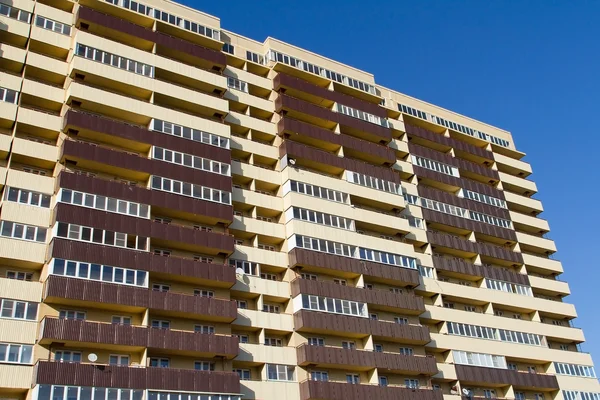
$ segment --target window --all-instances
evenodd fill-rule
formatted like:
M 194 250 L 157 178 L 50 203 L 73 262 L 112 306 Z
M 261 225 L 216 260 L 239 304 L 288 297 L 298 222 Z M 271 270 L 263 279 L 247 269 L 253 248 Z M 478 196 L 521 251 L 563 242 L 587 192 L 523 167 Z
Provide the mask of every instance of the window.
M 396 254 L 383 252 L 377 250 L 373 250 L 365 248 L 359 247 L 358 252 L 359 258 L 365 260 L 406 268 L 417 269 L 417 260 L 414 258 Z
M 419 380 L 417 379 L 405 379 L 405 386 L 408 388 L 414 389 L 418 389 L 419 387 Z
M 214 262 L 214 260 L 212 257 L 208 257 L 197 255 L 196 255 L 193 257 L 194 261 L 197 261 L 210 264 Z
M 243 300 L 235 300 L 236 302 L 237 308 L 242 309 L 247 309 L 247 302 Z
M 388 378 L 385 376 L 380 376 L 379 379 L 379 385 L 382 386 L 388 386 Z
M 537 370 L 535 366 L 529 366 L 527 367 L 528 373 L 537 373 Z
M 128 355 L 110 355 L 109 358 L 109 364 L 112 365 L 117 365 L 128 366 L 130 360 Z
M 207 371 L 214 371 L 215 365 L 213 362 L 203 361 L 195 361 L 194 365 L 194 369 L 196 370 Z
M 462 192 L 466 198 L 483 203 L 502 208 L 507 208 L 505 200 L 503 200 L 486 195 L 463 189 Z
M 152 285 L 152 290 L 154 291 L 165 292 L 169 292 L 170 288 L 170 285 L 164 284 L 158 284 L 156 283 Z
M 463 351 L 454 350 L 452 351 L 455 363 L 458 364 L 470 365 L 487 367 L 494 368 L 506 368 L 506 361 L 504 356 L 500 356 L 480 353 L 467 352 Z
M 11 363 L 28 364 L 32 363 L 32 350 L 33 346 L 29 345 L 14 344 L 0 343 L 0 363 Z
M 399 288 L 390 288 L 389 291 L 395 294 L 401 294 L 403 293 L 403 289 Z
M 167 257 L 171 256 L 171 252 L 170 250 L 160 249 L 154 249 L 153 254 L 154 252 L 154 255 Z
M 397 183 L 381 179 L 351 171 L 346 171 L 346 177 L 348 182 L 358 184 L 358 185 L 398 195 L 402 195 L 401 185 Z
M 260 55 L 249 51 L 246 51 L 246 59 L 255 63 L 260 64 L 264 64 L 264 60 L 263 56 Z
M 263 307 L 263 312 L 274 313 L 279 314 L 280 312 L 279 306 L 275 305 L 268 304 L 264 304 Z
M 275 246 L 258 243 L 257 248 L 264 250 L 271 251 L 276 251 Z
M 370 316 L 369 316 L 371 320 L 378 320 L 378 314 L 374 313 L 371 313 Z
M 552 324 L 556 326 L 564 326 L 564 321 L 558 320 L 552 320 Z
M 495 390 L 491 389 L 485 389 L 483 390 L 484 394 L 484 397 L 488 399 L 494 399 L 496 398 L 496 394 Z
M 373 290 L 374 288 L 373 284 L 365 284 L 364 288 L 368 290 Z
M 75 54 L 82 57 L 130 72 L 152 78 L 154 77 L 154 68 L 153 66 L 136 61 L 120 56 L 87 46 L 77 42 Z
M 336 242 L 330 241 L 299 235 L 295 235 L 296 241 L 296 246 L 302 248 L 323 252 L 340 255 L 348 257 L 353 257 L 355 252 L 356 248 L 348 245 Z
M 477 312 L 477 310 L 476 306 L 466 305 L 465 304 L 464 309 L 465 311 L 472 312 Z
M 258 264 L 247 261 L 240 260 L 230 259 L 229 264 L 237 269 L 241 269 L 244 273 L 244 274 L 257 276 L 255 275 L 257 275 Z
M 229 88 L 248 93 L 248 84 L 245 82 L 240 80 L 233 77 L 227 77 L 227 83 Z
M 394 322 L 398 324 L 402 324 L 405 325 L 409 324 L 409 320 L 405 317 L 394 317 Z
M 274 281 L 278 281 L 277 276 L 278 275 L 267 273 L 261 273 L 260 276 L 263 279 Z
M 235 335 L 238 337 L 239 341 L 239 343 L 249 343 L 249 336 L 247 335 Z
M 22 272 L 12 271 L 7 271 L 6 274 L 6 278 L 11 279 L 25 281 L 32 281 L 33 273 Z
M 1 299 L 1 312 L 0 316 L 4 318 L 20 319 L 31 320 L 36 320 L 37 318 L 38 303 L 28 302 L 6 299 Z
M 0 234 L 1 236 L 24 240 L 44 243 L 46 240 L 47 229 L 46 228 L 29 225 L 26 225 L 9 221 L 1 221 Z
M 324 340 L 323 338 L 319 338 L 311 337 L 309 338 L 308 339 L 308 343 L 309 345 L 318 346 L 324 346 Z
M 347 373 L 346 378 L 347 383 L 352 384 L 359 384 L 360 382 L 360 380 L 359 375 L 355 374 L 348 374 Z
M 316 197 L 327 200 L 341 203 L 345 203 L 347 201 L 348 195 L 342 192 L 337 191 L 326 188 L 313 185 L 306 183 L 290 180 L 290 190 L 293 192 L 304 194 L 311 196 Z M 286 190 L 287 186 L 284 186 L 284 196 L 288 191 Z
M 530 286 L 520 285 L 508 282 L 500 281 L 486 278 L 486 288 L 501 291 L 509 293 L 513 293 L 528 296 L 533 296 L 532 290 Z
M 383 352 L 383 345 L 379 344 L 375 344 L 374 347 L 374 351 L 377 352 Z
M 504 316 L 503 311 L 499 310 L 494 310 L 494 315 L 499 316 L 503 316 L 503 314 Z
M 48 171 L 41 169 L 29 166 L 22 166 L 21 169 L 24 173 L 25 172 L 36 175 L 42 176 L 46 176 L 48 173 Z M 1 96 L 3 92 L 1 91 L 4 90 L 0 88 L 0 96 Z
M 347 284 L 346 280 L 340 279 L 335 279 L 333 280 L 334 284 L 336 284 L 342 286 L 347 286 Z
M 311 380 L 316 381 L 328 381 L 328 372 L 322 371 L 312 371 L 311 374 Z
M 170 360 L 167 358 L 161 358 L 154 357 L 150 358 L 150 367 L 169 368 L 170 364 Z
M 521 320 L 522 318 L 521 314 L 513 314 L 513 319 L 516 319 Z
M 444 308 L 454 309 L 455 307 L 454 308 L 454 303 L 448 302 L 444 302 L 443 305 Z
M 234 369 L 233 372 L 237 373 L 241 381 L 242 380 L 250 380 L 251 378 L 251 373 L 249 369 Z
M 55 354 L 54 359 L 55 361 L 64 362 L 81 362 L 82 356 L 81 352 L 71 351 L 56 351 Z
M 184 166 L 208 172 L 226 176 L 230 176 L 230 165 L 209 159 L 196 156 L 189 154 L 154 146 L 152 150 L 152 158 L 158 160 L 170 163 Z
M 61 203 L 72 204 L 94 209 L 106 211 L 114 213 L 144 218 L 149 218 L 150 209 L 149 205 L 127 201 L 114 198 L 91 194 L 62 188 L 59 193 L 58 198 Z
M 367 317 L 367 308 L 366 303 L 357 303 L 359 302 L 345 300 L 328 298 L 318 296 L 302 294 L 302 307 L 305 309 L 339 314 L 352 315 L 362 317 Z
M 313 274 L 303 273 L 301 273 L 301 278 L 304 279 L 310 280 L 317 281 L 317 275 Z
M 151 123 L 152 129 L 162 133 L 179 137 L 226 149 L 230 149 L 230 143 L 229 138 L 222 137 L 215 134 L 210 133 L 178 125 L 165 121 L 154 119 Z
M 230 54 L 234 54 L 234 46 L 229 43 L 224 43 L 222 49 L 222 51 Z
M 294 366 L 282 365 L 271 364 L 267 364 L 267 374 L 268 380 L 290 381 L 294 381 Z
M 75 278 L 93 280 L 119 284 L 124 285 L 130 285 L 144 287 L 148 287 L 147 277 L 148 273 L 144 271 L 123 268 L 97 264 L 93 264 L 75 261 L 60 259 L 54 259 L 52 263 L 52 268 L 50 273 L 54 275 L 65 276 Z
M 270 346 L 278 347 L 282 347 L 282 340 L 278 338 L 265 338 L 264 343 L 265 345 Z
M 166 329 L 170 329 L 170 321 L 162 320 L 152 320 L 151 323 L 151 327 L 153 328 Z
M 60 310 L 59 315 L 60 319 L 79 320 L 81 321 L 86 320 L 86 314 L 84 311 L 66 310 Z
M 408 355 L 412 356 L 414 353 L 413 348 L 406 347 L 402 347 L 399 349 L 399 353 L 403 355 Z
M 134 235 L 110 231 L 61 222 L 58 221 L 56 230 L 57 236 L 74 240 L 93 243 L 97 243 L 111 246 L 146 251 L 148 243 L 148 238 Z
M 570 350 L 569 345 L 565 344 L 560 344 L 559 347 L 560 350 L 568 351 Z
M 349 341 L 342 341 L 342 348 L 345 349 L 349 349 L 354 350 L 356 347 L 355 342 Z
M 525 400 L 526 398 L 524 392 L 515 392 L 515 400 Z
M 7 187 L 5 191 L 5 200 L 44 208 L 49 208 L 51 203 L 51 195 L 31 191 L 12 187 Z
M 8 103 L 17 104 L 18 102 L 18 98 L 19 92 L 9 89 L 0 87 L 0 101 L 6 102 Z M 22 169 L 26 172 L 30 172 L 29 171 L 25 171 L 25 168 Z M 45 175 L 45 172 L 42 174 Z
M 507 365 L 507 369 L 517 371 L 518 369 L 517 365 L 513 363 L 508 363 Z
M 415 155 L 411 155 L 411 159 L 413 164 L 426 169 L 435 171 L 444 174 L 456 177 L 460 177 L 459 170 L 455 167 L 446 164 L 430 159 Z
M 112 316 L 112 320 L 110 321 L 114 324 L 129 325 L 131 325 L 131 317 L 127 316 L 122 316 L 116 315 L 118 316 Z
M 194 289 L 194 295 L 197 296 L 209 298 L 213 298 L 214 296 L 214 292 L 209 290 L 198 289 Z
M 40 15 L 36 15 L 36 26 L 59 33 L 65 35 L 69 36 L 71 32 L 71 26 L 48 19 Z
M 441 390 L 441 385 L 437 384 L 433 384 L 432 386 L 433 390 Z
M 0 4 L 0 15 L 6 16 L 10 18 L 19 20 L 23 22 L 30 23 L 30 19 L 31 15 L 29 12 L 4 4 Z
M 151 189 L 156 190 L 163 191 L 203 200 L 227 205 L 231 205 L 231 192 L 223 191 L 181 181 L 179 181 L 154 175 L 151 179 Z
M 383 126 L 387 127 L 388 125 L 387 120 L 378 116 L 356 109 L 337 103 L 337 112 L 356 118 L 372 123 Z
M 196 325 L 194 326 L 194 330 L 196 333 L 209 334 L 213 334 L 215 333 L 215 329 L 214 326 L 202 325 Z

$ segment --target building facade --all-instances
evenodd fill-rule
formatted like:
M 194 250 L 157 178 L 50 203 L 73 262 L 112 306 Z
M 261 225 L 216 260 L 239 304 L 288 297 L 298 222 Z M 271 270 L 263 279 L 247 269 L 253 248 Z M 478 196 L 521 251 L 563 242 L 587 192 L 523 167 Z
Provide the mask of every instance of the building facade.
M 535 183 L 527 178 L 533 172 L 507 132 L 379 86 L 372 75 L 270 38 L 261 43 L 222 29 L 217 18 L 166 0 L 0 0 L 0 378 L 0 398 L 13 400 L 231 400 L 248 399 L 311 400 L 504 398 L 520 400 L 598 400 L 600 391 L 590 355 L 579 350 L 584 334 L 570 322 L 577 316 L 574 306 L 563 300 L 570 292 L 548 233 Z

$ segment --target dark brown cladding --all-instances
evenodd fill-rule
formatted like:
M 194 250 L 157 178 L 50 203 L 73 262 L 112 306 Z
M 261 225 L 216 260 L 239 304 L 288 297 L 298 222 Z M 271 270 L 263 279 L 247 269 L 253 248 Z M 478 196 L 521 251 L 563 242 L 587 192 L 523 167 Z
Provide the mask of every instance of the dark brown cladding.
M 70 140 L 66 140 L 63 144 L 61 157 L 70 157 L 77 158 L 97 163 L 109 165 L 116 168 L 140 172 L 172 179 L 230 192 L 232 191 L 232 178 L 227 176 L 172 163 L 162 161 L 120 151 L 98 146 L 92 143 Z
M 138 186 L 131 186 L 118 181 L 106 180 L 85 175 L 67 172 L 63 170 L 59 175 L 57 181 L 58 187 L 81 191 L 87 193 L 99 195 L 146 204 L 153 207 L 180 211 L 188 214 L 206 216 L 211 217 L 228 224 L 233 221 L 233 207 L 229 205 L 221 204 L 158 190 L 153 190 Z
M 282 88 L 289 88 L 294 89 L 319 97 L 326 99 L 384 118 L 387 116 L 386 110 L 379 106 L 339 92 L 329 90 L 299 78 L 288 75 L 280 72 L 273 78 L 273 87 L 275 91 L 279 91 Z
M 204 371 L 168 368 L 136 367 L 109 365 L 99 365 L 76 363 L 65 363 L 39 360 L 35 366 L 34 377 L 34 384 L 113 388 L 136 389 L 171 390 L 195 392 L 228 393 L 240 393 L 239 377 L 237 373 L 227 372 Z
M 371 335 L 390 341 L 399 341 L 405 343 L 425 345 L 431 341 L 429 329 L 425 326 L 401 324 L 375 320 L 368 318 L 327 313 L 315 311 L 302 310 L 294 313 L 294 327 L 297 332 L 327 332 L 343 334 L 348 334 Z
M 148 29 L 117 17 L 105 14 L 90 8 L 80 6 L 78 12 L 77 21 L 83 20 L 90 23 L 99 25 L 132 36 L 184 53 L 189 56 L 203 59 L 211 62 L 216 65 L 223 67 L 226 65 L 226 56 L 222 53 L 213 49 L 209 49 L 182 39 L 176 38 L 166 34 Z
M 336 382 L 308 380 L 300 383 L 300 400 L 362 400 L 366 399 L 389 400 L 443 400 L 443 395 L 441 390 L 418 389 L 412 389 L 399 387 L 383 386 L 363 384 L 353 384 Z
M 517 241 L 516 233 L 514 230 L 500 227 L 493 225 L 440 212 L 424 208 L 422 210 L 424 220 L 429 222 L 433 222 L 445 225 L 459 228 L 479 233 L 486 235 L 504 239 L 510 241 Z
M 232 151 L 196 141 L 158 132 L 141 127 L 98 115 L 70 109 L 65 116 L 63 129 L 66 133 L 67 128 L 78 129 L 83 129 L 118 137 L 135 142 L 144 143 L 172 150 L 190 154 L 194 156 L 206 158 L 229 164 L 231 163 L 231 152 Z
M 224 357 L 228 359 L 236 358 L 239 351 L 239 343 L 237 337 L 233 336 L 220 335 L 152 328 L 141 326 L 101 323 L 77 320 L 50 318 L 46 317 L 41 324 L 40 340 L 76 342 L 139 347 L 153 349 L 183 351 L 196 354 L 200 353 L 207 357 Z M 132 292 L 129 297 L 136 297 Z
M 392 133 L 391 129 L 369 122 L 340 113 L 332 111 L 326 108 L 315 105 L 306 101 L 294 98 L 283 94 L 279 94 L 275 101 L 275 106 L 277 113 L 284 109 L 290 109 L 325 120 L 337 123 L 344 126 L 361 131 L 374 136 L 378 139 L 388 142 L 392 139 Z
M 470 241 L 453 235 L 437 232 L 427 231 L 427 239 L 431 244 L 452 249 L 454 249 L 470 253 L 480 254 L 489 257 L 509 261 L 518 264 L 524 264 L 523 258 L 521 253 L 512 251 L 510 249 L 490 244 Z
M 416 126 L 405 122 L 405 131 L 410 136 L 414 136 L 433 142 L 457 149 L 458 150 L 476 155 L 485 159 L 494 160 L 493 152 L 487 150 L 454 138 L 441 135 L 443 134 L 438 134 L 421 127 Z
M 209 282 L 216 286 L 230 288 L 237 282 L 234 268 L 229 265 L 208 263 L 174 256 L 167 257 L 156 255 L 152 253 L 112 247 L 96 244 L 73 241 L 55 237 L 49 245 L 49 257 L 114 266 L 119 267 L 137 269 L 159 274 L 175 276 L 179 278 L 183 277 L 195 282 Z
M 497 207 L 469 199 L 464 197 L 460 197 L 442 190 L 423 185 L 417 185 L 417 188 L 419 196 L 429 199 L 434 200 L 453 205 L 477 212 L 498 217 L 503 219 L 510 220 L 510 214 L 508 210 L 504 208 Z
M 504 268 L 485 265 L 476 265 L 458 257 L 452 258 L 438 256 L 434 256 L 433 259 L 433 264 L 436 269 L 442 271 L 455 273 L 472 276 L 482 277 L 529 286 L 530 283 L 527 275 L 518 273 Z
M 178 242 L 188 245 L 214 249 L 227 254 L 234 253 L 234 237 L 230 235 L 221 233 L 201 231 L 193 228 L 157 222 L 147 219 L 134 217 L 62 203 L 58 203 L 55 208 L 55 221 L 63 222 L 122 233 L 133 234 L 144 237 L 160 239 L 174 243 Z
M 311 266 L 339 271 L 383 279 L 391 284 L 403 285 L 418 286 L 420 281 L 418 271 L 389 265 L 330 254 L 299 248 L 294 248 L 288 254 L 290 267 L 301 266 Z
M 492 186 L 463 177 L 456 177 L 421 167 L 413 164 L 413 170 L 418 177 L 434 180 L 448 185 L 465 189 L 497 198 L 503 200 L 505 199 L 503 191 Z
M 278 123 L 278 133 L 283 136 L 284 133 L 290 133 L 290 140 L 294 140 L 295 134 L 305 136 L 315 140 L 335 144 L 346 147 L 355 151 L 378 157 L 391 164 L 396 163 L 396 158 L 394 150 L 388 147 L 357 138 L 344 134 L 337 134 L 327 129 L 321 128 L 308 123 L 289 118 L 282 118 Z
M 299 278 L 291 282 L 292 298 L 300 294 L 306 294 L 338 299 L 350 300 L 384 307 L 404 310 L 419 313 L 425 312 L 423 297 L 410 294 L 397 294 L 389 291 L 379 290 L 371 290 L 360 288 L 339 285 L 332 282 L 324 281 L 315 281 Z
M 458 380 L 466 384 L 497 384 L 512 385 L 516 388 L 522 389 L 526 388 L 529 389 L 554 390 L 559 389 L 557 378 L 553 375 L 514 371 L 514 370 L 462 365 L 455 365 Z
M 462 170 L 470 172 L 493 179 L 497 181 L 500 179 L 498 171 L 492 169 L 488 167 L 469 161 L 462 159 L 422 146 L 409 142 L 408 146 L 410 153 L 416 155 L 450 165 Z
M 308 160 L 312 162 L 335 167 L 341 170 L 347 170 L 393 182 L 400 183 L 401 179 L 400 175 L 390 168 L 372 165 L 365 162 L 344 157 L 338 157 L 337 155 L 296 142 L 290 140 L 286 140 L 281 143 L 279 150 L 280 158 L 287 154 L 291 157 Z
M 316 346 L 305 344 L 297 347 L 297 361 L 299 366 L 307 366 L 311 364 L 318 366 L 327 367 L 333 365 L 337 367 L 343 367 L 349 365 L 365 367 L 365 370 L 375 368 L 381 368 L 387 371 L 398 373 L 419 374 L 431 376 L 438 373 L 436 361 L 434 357 L 417 356 L 361 350 L 332 347 Z

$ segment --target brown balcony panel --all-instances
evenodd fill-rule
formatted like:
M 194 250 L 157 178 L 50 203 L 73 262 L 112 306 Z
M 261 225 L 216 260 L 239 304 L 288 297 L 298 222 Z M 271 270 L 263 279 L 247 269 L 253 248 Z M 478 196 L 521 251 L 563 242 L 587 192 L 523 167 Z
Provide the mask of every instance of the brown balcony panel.
M 474 242 L 448 234 L 437 232 L 427 231 L 427 239 L 431 244 L 452 249 L 454 249 L 470 253 L 480 254 L 489 257 L 508 261 L 519 264 L 523 264 L 523 258 L 521 253 L 512 251 L 510 249 L 485 243 Z
M 508 210 L 504 208 L 497 207 L 480 202 L 457 196 L 442 190 L 423 185 L 418 185 L 417 188 L 419 196 L 429 199 L 453 205 L 477 212 L 498 217 L 503 219 L 510 220 L 510 214 Z
M 234 252 L 234 237 L 227 234 L 201 231 L 194 228 L 156 222 L 146 219 L 134 217 L 62 203 L 58 203 L 55 208 L 55 215 L 56 221 L 69 223 L 116 232 L 134 234 L 139 236 L 160 239 L 172 245 L 180 245 L 191 250 L 197 248 L 210 249 L 229 254 Z
M 145 40 L 181 53 L 208 61 L 213 64 L 222 67 L 226 66 L 226 56 L 221 52 L 206 48 L 196 44 L 159 32 L 151 30 L 114 16 L 108 15 L 86 7 L 80 7 L 79 10 L 77 20 L 99 25 L 103 27 Z
M 336 332 L 341 335 L 349 335 L 356 337 L 371 335 L 378 338 L 384 338 L 388 341 L 397 341 L 405 343 L 418 344 L 424 345 L 431 341 L 430 334 L 427 326 L 410 325 L 406 325 L 369 319 L 361 317 L 334 314 L 315 311 L 303 310 L 294 313 L 294 321 L 295 329 L 300 332 L 331 333 Z
M 353 369 L 359 369 L 365 371 L 372 369 L 373 367 L 380 368 L 395 373 L 403 373 L 413 375 L 417 374 L 430 375 L 435 375 L 438 371 L 436 362 L 434 357 L 415 356 L 351 349 L 338 348 L 334 347 L 316 346 L 305 344 L 297 347 L 297 355 L 298 365 L 306 367 L 308 365 L 325 368 L 343 368 L 351 365 Z
M 324 121 L 328 121 L 337 123 L 337 113 L 336 113 L 329 109 L 309 102 L 279 93 L 277 98 L 275 100 L 275 108 L 277 112 L 281 112 L 283 110 L 288 111 L 292 111 L 318 118 Z
M 529 286 L 530 283 L 527 275 L 518 273 L 504 268 L 485 265 L 476 265 L 463 259 L 457 258 L 433 257 L 433 265 L 438 270 L 472 276 L 482 277 Z
M 516 234 L 514 230 L 500 227 L 493 225 L 440 212 L 424 208 L 422 210 L 424 220 L 429 222 L 433 222 L 463 229 L 507 240 L 516 242 L 517 240 Z
M 63 144 L 61 158 L 84 160 L 93 164 L 105 164 L 120 169 L 141 172 L 150 175 L 156 175 L 198 185 L 231 192 L 232 188 L 232 178 L 228 176 L 213 173 L 185 166 L 149 158 L 142 156 L 95 145 L 91 143 L 71 140 L 66 140 Z
M 352 171 L 397 183 L 401 183 L 401 179 L 400 175 L 390 168 L 375 166 L 362 161 L 343 157 L 338 157 L 337 155 L 292 141 L 287 140 L 282 142 L 279 148 L 280 157 L 286 155 L 301 160 L 306 160 L 310 165 L 319 164 L 333 167 L 336 169 L 336 173 L 340 173 L 344 170 Z
M 473 162 L 462 159 L 422 146 L 409 142 L 408 145 L 410 153 L 430 159 L 453 166 L 459 169 L 477 174 L 498 181 L 499 179 L 499 172 L 490 168 Z
M 354 131 L 358 131 L 361 132 L 369 138 L 369 140 L 387 143 L 392 140 L 392 129 L 387 127 L 382 126 L 340 113 L 337 113 L 338 117 L 338 123 L 342 126 Z
M 225 393 L 240 393 L 239 377 L 236 373 L 228 372 L 203 371 L 167 368 L 135 367 L 109 365 L 98 365 L 75 363 L 64 363 L 39 360 L 36 364 L 34 374 L 34 384 L 59 385 L 134 389 L 173 390 L 196 392 Z
M 385 109 L 375 104 L 364 101 L 355 97 L 338 92 L 332 91 L 299 78 L 280 72 L 275 76 L 273 83 L 273 87 L 275 91 L 280 91 L 280 89 L 291 89 L 300 91 L 338 103 L 385 118 L 387 114 Z
M 220 287 L 231 288 L 236 282 L 235 270 L 231 265 L 207 263 L 179 257 L 168 257 L 156 255 L 152 253 L 106 246 L 98 244 L 79 242 L 55 237 L 49 245 L 48 258 L 58 258 L 128 268 L 143 270 L 150 272 L 156 276 L 164 276 L 170 279 L 176 278 L 190 283 L 207 284 Z
M 415 287 L 419 285 L 419 274 L 417 270 L 408 269 L 389 265 L 330 254 L 299 248 L 294 248 L 288 254 L 290 267 L 303 266 L 307 266 L 334 270 L 359 275 L 363 274 L 391 284 L 407 285 Z
M 65 117 L 63 131 L 67 132 L 68 129 L 89 131 L 93 134 L 98 133 L 119 137 L 129 141 L 147 144 L 185 153 L 226 163 L 231 163 L 231 152 L 230 150 L 179 137 L 158 132 L 141 127 L 98 115 L 69 109 Z
M 489 151 L 485 149 L 451 137 L 447 137 L 433 132 L 421 127 L 416 126 L 405 122 L 405 131 L 410 136 L 414 136 L 433 142 L 437 143 L 468 153 L 490 160 L 494 160 L 493 152 Z
M 524 389 L 533 390 L 535 389 L 548 391 L 560 389 L 559 387 L 556 376 L 552 375 L 523 372 L 505 369 L 460 365 L 455 365 L 457 377 L 459 381 L 464 384 L 499 384 L 512 385 L 517 389 Z
M 366 399 L 389 400 L 443 400 L 443 395 L 441 390 L 418 389 L 411 389 L 399 387 L 383 386 L 363 384 L 352 384 L 336 382 L 318 381 L 308 380 L 300 383 L 300 400 L 362 400 Z
M 156 208 L 168 209 L 185 213 L 189 217 L 196 216 L 205 216 L 213 218 L 218 222 L 229 224 L 233 221 L 233 206 L 203 200 L 158 190 L 153 190 L 138 186 L 132 186 L 121 182 L 86 176 L 82 174 L 70 173 L 63 170 L 59 175 L 57 181 L 58 187 L 66 188 L 99 195 L 146 204 Z
M 292 297 L 295 297 L 300 294 L 306 294 L 355 301 L 372 305 L 380 306 L 379 308 L 394 310 L 400 309 L 415 314 L 420 314 L 425 311 L 424 302 L 422 297 L 409 294 L 398 294 L 382 290 L 371 290 L 360 288 L 339 285 L 332 282 L 324 281 L 315 281 L 298 278 L 291 283 Z
M 84 302 L 93 302 L 109 304 L 116 304 L 130 307 L 157 310 L 185 316 L 192 315 L 198 317 L 203 316 L 210 319 L 230 322 L 237 318 L 237 307 L 235 301 L 170 292 L 160 292 L 149 289 L 80 279 L 57 276 L 51 276 L 47 281 L 45 289 L 45 300 L 50 301 L 64 299 L 78 300 Z
M 330 144 L 332 143 L 352 150 L 361 153 L 381 159 L 382 163 L 388 163 L 392 164 L 396 162 L 396 157 L 393 149 L 388 147 L 357 138 L 344 134 L 337 134 L 327 129 L 321 128 L 308 123 L 289 118 L 282 118 L 278 123 L 278 131 L 281 136 L 285 136 L 290 138 L 290 140 L 303 141 L 295 138 L 299 136 L 303 139 L 314 140 Z
M 435 171 L 424 168 L 417 165 L 413 165 L 413 169 L 416 175 L 420 178 L 424 178 L 446 184 L 451 186 L 470 190 L 478 193 L 483 194 L 504 200 L 505 198 L 503 191 L 489 185 L 469 179 L 463 177 L 459 178 Z

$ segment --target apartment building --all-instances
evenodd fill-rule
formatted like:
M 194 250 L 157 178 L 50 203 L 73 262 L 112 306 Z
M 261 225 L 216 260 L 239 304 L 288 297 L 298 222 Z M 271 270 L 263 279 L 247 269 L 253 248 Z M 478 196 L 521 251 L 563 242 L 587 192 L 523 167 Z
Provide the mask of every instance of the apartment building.
M 309 400 L 505 398 L 519 400 L 599 400 L 600 390 L 590 355 L 580 351 L 584 333 L 571 324 L 578 314 L 565 298 L 570 292 L 548 233 L 531 168 L 510 133 L 377 85 L 372 75 L 271 38 L 258 42 L 221 29 L 219 19 L 167 0 L 0 0 L 0 398 L 14 400 Z

